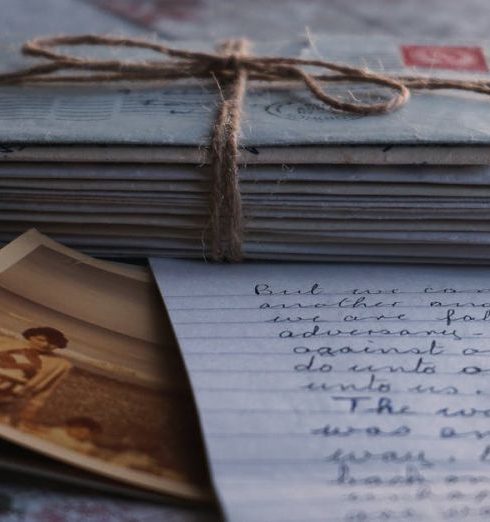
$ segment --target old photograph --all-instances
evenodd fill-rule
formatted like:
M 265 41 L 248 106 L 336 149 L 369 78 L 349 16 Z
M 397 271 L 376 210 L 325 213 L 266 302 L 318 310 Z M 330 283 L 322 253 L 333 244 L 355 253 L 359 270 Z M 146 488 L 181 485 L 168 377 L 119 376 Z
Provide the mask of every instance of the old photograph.
M 153 282 L 146 268 L 98 261 L 72 251 L 31 230 L 0 251 L 0 436 L 60 460 L 113 479 L 154 491 L 198 499 L 206 498 L 207 490 L 201 445 L 189 390 L 169 326 L 162 321 L 161 304 Z

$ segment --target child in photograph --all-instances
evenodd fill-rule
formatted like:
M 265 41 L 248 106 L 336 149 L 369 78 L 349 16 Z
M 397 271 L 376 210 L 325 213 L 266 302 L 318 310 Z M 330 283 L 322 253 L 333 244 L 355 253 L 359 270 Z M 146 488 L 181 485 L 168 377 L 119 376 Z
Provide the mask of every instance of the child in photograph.
M 147 472 L 157 475 L 170 475 L 170 471 L 162 468 L 154 458 L 149 454 L 120 444 L 116 444 L 110 448 L 104 445 L 97 444 L 97 438 L 103 431 L 101 424 L 90 417 L 73 417 L 67 419 L 62 425 L 50 426 L 34 423 L 21 424 L 19 427 L 23 430 L 49 441 L 86 455 L 102 459 L 112 464 L 119 466 Z M 173 473 L 174 478 L 184 478 L 177 473 Z

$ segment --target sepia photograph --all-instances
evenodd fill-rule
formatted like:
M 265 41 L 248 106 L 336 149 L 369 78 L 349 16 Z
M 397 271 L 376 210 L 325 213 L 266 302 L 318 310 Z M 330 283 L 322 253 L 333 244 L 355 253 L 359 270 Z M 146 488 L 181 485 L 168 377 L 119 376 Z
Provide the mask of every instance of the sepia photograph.
M 207 492 L 201 444 L 186 380 L 170 329 L 162 320 L 162 309 L 157 292 L 146 268 L 112 264 L 75 253 L 32 230 L 0 250 L 0 437 L 92 472 L 153 491 L 198 499 L 205 499 Z

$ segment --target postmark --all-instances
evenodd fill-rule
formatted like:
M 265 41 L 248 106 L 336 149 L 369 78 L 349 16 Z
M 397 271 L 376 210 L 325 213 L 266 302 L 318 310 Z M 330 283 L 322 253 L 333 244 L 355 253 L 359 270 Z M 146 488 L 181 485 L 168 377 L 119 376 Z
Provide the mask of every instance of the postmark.
M 308 102 L 288 101 L 286 102 L 279 102 L 273 103 L 265 107 L 265 111 L 269 114 L 276 117 L 289 120 L 298 121 L 302 120 L 307 121 L 348 120 L 356 119 L 360 117 L 359 115 L 344 113 L 329 108 L 318 103 Z

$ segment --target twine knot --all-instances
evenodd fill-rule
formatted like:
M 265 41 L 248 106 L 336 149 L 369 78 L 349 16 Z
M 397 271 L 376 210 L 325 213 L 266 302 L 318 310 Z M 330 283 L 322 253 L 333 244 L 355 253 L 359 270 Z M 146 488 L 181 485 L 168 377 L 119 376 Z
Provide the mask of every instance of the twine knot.
M 302 82 L 316 99 L 331 109 L 359 115 L 383 114 L 400 108 L 410 100 L 410 89 L 457 89 L 490 95 L 490 83 L 485 80 L 474 81 L 445 79 L 417 76 L 398 76 L 376 73 L 365 68 L 354 67 L 324 60 L 275 57 L 257 57 L 248 55 L 249 42 L 245 40 L 230 40 L 219 46 L 216 53 L 209 53 L 172 48 L 150 40 L 89 34 L 77 36 L 63 36 L 33 39 L 23 45 L 22 52 L 26 55 L 44 59 L 42 63 L 16 71 L 0 74 L 0 84 L 73 82 L 80 83 L 98 83 L 103 82 L 173 80 L 192 78 L 215 79 L 221 98 L 214 125 L 210 149 L 210 161 L 213 175 L 210 196 L 211 251 L 213 259 L 239 261 L 242 257 L 242 208 L 237 165 L 238 161 L 240 122 L 247 80 L 270 82 L 291 81 Z M 146 49 L 158 53 L 164 59 L 131 61 L 116 59 L 97 59 L 81 57 L 57 51 L 57 47 L 89 45 Z M 336 97 L 328 93 L 322 85 L 335 82 L 362 82 L 388 88 L 388 97 L 369 103 Z M 307 72 L 304 67 L 314 67 L 317 73 Z
M 215 73 L 225 73 L 236 72 L 239 68 L 244 66 L 242 58 L 236 53 L 230 53 L 232 54 L 221 56 L 223 57 L 217 57 L 215 62 L 209 67 L 209 70 Z

